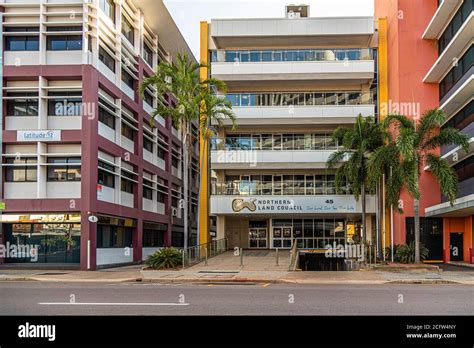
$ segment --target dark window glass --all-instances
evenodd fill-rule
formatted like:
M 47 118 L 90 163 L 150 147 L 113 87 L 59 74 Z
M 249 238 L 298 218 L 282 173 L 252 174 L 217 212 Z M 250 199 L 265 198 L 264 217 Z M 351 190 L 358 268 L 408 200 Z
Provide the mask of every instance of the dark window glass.
M 111 71 L 115 73 L 115 61 L 113 57 L 103 48 L 100 45 L 99 48 L 99 60 L 105 64 Z
M 7 166 L 5 170 L 6 180 L 8 182 L 37 182 L 37 165 L 36 167 L 37 159 L 35 158 L 22 158 L 18 159 L 14 158 L 6 158 L 6 164 L 11 164 L 14 166 Z
M 147 186 L 143 185 L 143 198 L 145 198 L 151 200 L 153 199 L 153 189 Z M 150 184 L 149 186 L 151 186 Z M 145 184 L 145 181 L 144 182 Z
M 126 124 L 122 122 L 122 125 L 121 134 L 125 137 L 133 141 L 134 141 L 134 132 L 135 132 L 133 128 L 132 128 Z
M 114 0 L 99 0 L 99 6 L 106 15 L 115 23 L 115 5 Z
M 163 226 L 161 230 L 154 229 L 144 228 L 143 233 L 143 247 L 163 247 L 164 245 L 164 236 L 166 232 L 166 225 Z
M 133 228 L 129 227 L 106 225 L 99 224 L 97 227 L 97 248 L 119 248 L 132 247 L 132 238 Z
M 151 140 L 144 136 L 143 139 L 143 148 L 152 153 L 153 153 L 153 147 L 154 143 Z
M 115 170 L 114 166 L 112 166 L 108 164 L 101 161 L 99 161 L 98 166 L 99 166 L 98 175 L 98 184 L 113 188 L 115 187 L 115 175 L 109 172 L 109 171 L 114 172 Z M 107 170 L 102 170 L 105 169 Z
M 153 67 L 153 51 L 145 42 L 144 47 L 144 53 L 143 51 L 144 56 L 143 57 L 146 62 L 147 62 L 150 67 Z
M 82 36 L 78 35 L 64 35 L 58 36 L 47 36 L 47 50 L 60 51 L 82 50 Z
M 38 116 L 38 99 L 28 99 L 28 97 L 38 96 L 38 93 L 22 92 L 8 92 L 6 96 L 13 99 L 6 99 L 6 112 L 7 112 L 6 116 Z
M 5 51 L 39 51 L 39 36 L 5 36 Z
M 131 181 L 126 178 L 132 179 L 133 177 L 133 175 L 127 172 L 123 171 L 122 170 L 121 187 L 121 191 L 133 194 L 134 192 L 134 182 Z
M 474 9 L 474 0 L 465 0 L 451 20 L 438 41 L 438 53 L 441 54 L 446 48 L 452 40 L 462 26 L 464 22 L 472 12 Z
M 471 45 L 467 52 L 465 53 L 457 63 L 443 79 L 439 85 L 440 97 L 440 101 L 450 90 L 467 72 L 474 64 L 474 45 Z
M 48 93 L 48 97 L 52 97 L 59 96 L 63 98 L 54 98 L 48 100 L 48 116 L 81 116 L 82 112 L 82 103 L 81 92 L 52 91 Z
M 48 158 L 48 170 L 47 181 L 81 181 L 81 171 L 80 158 Z
M 124 16 L 122 14 L 122 33 L 133 46 L 134 42 L 134 29 L 132 25 L 128 19 Z
M 113 129 L 115 129 L 115 116 L 103 108 L 99 106 L 99 121 L 103 123 L 109 127 Z
M 133 89 L 134 89 L 134 83 L 135 81 L 133 77 L 124 69 L 122 69 L 122 71 L 121 78 L 124 83 L 129 87 Z

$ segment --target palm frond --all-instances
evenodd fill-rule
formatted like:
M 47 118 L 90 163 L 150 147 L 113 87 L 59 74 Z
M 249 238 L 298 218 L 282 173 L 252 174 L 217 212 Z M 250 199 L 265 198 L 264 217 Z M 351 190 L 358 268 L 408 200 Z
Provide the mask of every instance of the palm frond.
M 449 164 L 446 160 L 436 155 L 432 154 L 428 154 L 426 157 L 426 161 L 430 168 L 430 170 L 436 178 L 440 186 L 441 191 L 450 201 L 451 205 L 453 205 L 457 195 L 458 189 L 458 179 L 457 175 L 455 171 Z

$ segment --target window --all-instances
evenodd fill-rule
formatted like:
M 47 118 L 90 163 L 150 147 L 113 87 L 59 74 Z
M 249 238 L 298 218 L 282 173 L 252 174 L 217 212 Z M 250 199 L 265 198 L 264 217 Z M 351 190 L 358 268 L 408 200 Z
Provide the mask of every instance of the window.
M 39 36 L 6 36 L 5 41 L 5 51 L 39 51 Z
M 122 33 L 133 46 L 134 44 L 134 29 L 132 25 L 128 19 L 123 15 L 122 16 Z
M 48 158 L 48 170 L 47 181 L 81 181 L 81 164 L 80 166 L 81 158 Z
M 148 138 L 145 136 L 143 136 L 143 148 L 152 153 L 153 153 L 153 145 L 154 145 L 153 141 Z
M 144 179 L 143 182 L 143 198 L 145 198 L 151 200 L 153 199 L 153 191 L 152 186 L 153 188 L 153 184 L 151 181 Z
M 440 56 L 442 53 L 452 40 L 462 26 L 465 21 L 471 14 L 474 9 L 474 1 L 470 0 L 465 0 L 453 17 L 441 36 L 438 41 L 438 52 Z
M 157 152 L 158 158 L 163 159 L 161 160 L 166 160 L 166 154 L 167 152 L 160 146 L 158 146 Z
M 101 122 L 110 128 L 115 129 L 115 116 L 109 112 L 105 109 L 99 106 L 99 121 Z
M 80 91 L 50 91 L 48 94 L 49 97 L 61 97 L 59 98 L 52 98 L 48 100 L 48 116 L 81 116 L 82 112 L 82 97 Z
M 121 134 L 128 139 L 132 141 L 134 141 L 134 129 L 129 126 L 126 124 L 122 122 Z
M 113 72 L 115 73 L 115 59 L 101 46 L 99 46 L 99 60 L 108 68 Z
M 147 45 L 149 44 L 144 43 L 143 52 L 143 58 L 145 62 L 147 62 L 150 67 L 153 67 L 153 50 Z
M 469 49 L 464 54 L 458 62 L 458 64 L 452 68 L 439 84 L 439 88 L 440 100 L 444 98 L 451 89 L 468 71 L 474 64 L 474 45 L 471 45 Z
M 13 158 L 7 158 L 6 161 L 7 166 L 6 169 L 6 182 L 37 182 L 37 158 L 19 158 L 21 159 Z
M 115 171 L 115 167 L 111 165 L 101 161 L 99 161 L 98 164 L 99 168 L 98 173 L 98 183 L 99 185 L 103 185 L 111 188 L 115 188 L 115 175 L 113 174 Z
M 154 98 L 152 94 L 147 90 L 145 90 L 144 95 L 144 100 L 148 105 L 153 107 L 154 103 Z
M 149 229 L 144 226 L 143 235 L 143 247 L 163 247 L 164 245 L 164 236 L 166 232 L 166 225 L 164 225 L 164 230 Z
M 115 5 L 114 0 L 99 0 L 99 6 L 102 11 L 115 23 Z
M 474 122 L 474 100 L 470 102 L 465 106 L 444 125 L 443 128 L 447 127 L 451 127 L 455 128 L 459 130 L 462 130 L 469 125 Z
M 133 230 L 131 227 L 127 227 L 107 225 L 97 224 L 97 248 L 119 248 L 132 247 L 132 236 Z
M 6 96 L 13 99 L 6 99 L 6 103 L 7 107 L 6 112 L 7 112 L 6 116 L 38 116 L 38 93 L 34 92 L 7 92 Z M 29 97 L 37 97 L 35 98 L 27 98 Z
M 121 191 L 126 192 L 132 194 L 134 193 L 134 182 L 129 180 L 133 180 L 134 175 L 125 171 L 122 171 L 121 186 Z
M 122 68 L 122 72 L 121 77 L 122 81 L 129 87 L 132 89 L 134 89 L 134 79 L 126 70 Z
M 47 50 L 58 51 L 69 51 L 82 50 L 82 36 L 78 35 L 64 35 L 58 36 L 48 36 L 47 41 Z

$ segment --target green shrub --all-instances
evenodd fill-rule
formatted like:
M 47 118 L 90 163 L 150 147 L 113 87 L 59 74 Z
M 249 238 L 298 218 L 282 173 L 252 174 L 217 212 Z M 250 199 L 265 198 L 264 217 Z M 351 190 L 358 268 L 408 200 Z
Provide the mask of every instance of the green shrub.
M 395 261 L 398 262 L 407 264 L 410 263 L 414 263 L 415 257 L 415 244 L 416 243 L 412 242 L 411 243 L 403 245 L 397 245 L 395 249 Z M 427 258 L 428 256 L 429 251 L 428 250 L 424 245 L 420 243 L 420 259 L 423 260 Z
M 147 257 L 145 264 L 149 267 L 153 269 L 168 269 L 175 268 L 182 265 L 182 253 L 178 249 L 171 247 L 167 247 L 157 251 L 153 254 Z

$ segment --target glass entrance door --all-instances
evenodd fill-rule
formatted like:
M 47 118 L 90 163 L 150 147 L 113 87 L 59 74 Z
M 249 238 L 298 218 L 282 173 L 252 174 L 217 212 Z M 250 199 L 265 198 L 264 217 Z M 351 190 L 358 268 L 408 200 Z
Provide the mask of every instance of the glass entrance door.
M 250 228 L 249 231 L 249 247 L 251 248 L 266 249 L 267 247 L 267 228 Z
M 293 236 L 293 228 L 290 226 L 287 226 L 283 227 L 274 227 L 272 233 L 273 231 L 273 243 L 272 247 L 275 248 L 291 248 L 292 244 Z

